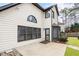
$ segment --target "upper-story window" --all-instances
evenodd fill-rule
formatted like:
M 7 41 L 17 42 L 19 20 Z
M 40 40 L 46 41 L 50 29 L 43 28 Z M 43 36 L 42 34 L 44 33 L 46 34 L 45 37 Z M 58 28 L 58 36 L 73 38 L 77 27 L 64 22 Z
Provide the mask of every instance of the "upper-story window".
M 55 18 L 54 11 L 52 11 L 52 18 Z
M 50 17 L 50 13 L 46 11 L 45 14 L 45 18 L 49 18 Z
M 32 23 L 37 23 L 37 19 L 32 15 L 30 15 L 27 17 L 27 21 L 34 22 Z

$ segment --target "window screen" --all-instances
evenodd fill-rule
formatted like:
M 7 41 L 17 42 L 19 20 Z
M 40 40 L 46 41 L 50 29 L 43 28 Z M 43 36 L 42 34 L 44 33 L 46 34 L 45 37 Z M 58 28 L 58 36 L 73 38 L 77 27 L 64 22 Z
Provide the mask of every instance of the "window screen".
M 18 26 L 18 42 L 22 41 L 35 39 L 40 38 L 41 38 L 41 28 L 28 27 L 24 26 Z

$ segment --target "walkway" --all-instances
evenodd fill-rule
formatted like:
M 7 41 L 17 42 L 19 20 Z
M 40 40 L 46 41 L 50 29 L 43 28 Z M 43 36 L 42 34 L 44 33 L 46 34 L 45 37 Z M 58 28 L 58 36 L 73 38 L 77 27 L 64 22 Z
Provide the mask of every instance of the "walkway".
M 67 46 L 68 45 L 57 43 L 51 42 L 47 44 L 37 43 L 35 43 L 28 45 L 23 46 L 16 48 L 18 51 L 19 52 L 23 55 L 26 56 L 64 56 L 65 50 Z
M 71 45 L 69 45 L 67 46 L 76 50 L 79 50 L 79 47 Z

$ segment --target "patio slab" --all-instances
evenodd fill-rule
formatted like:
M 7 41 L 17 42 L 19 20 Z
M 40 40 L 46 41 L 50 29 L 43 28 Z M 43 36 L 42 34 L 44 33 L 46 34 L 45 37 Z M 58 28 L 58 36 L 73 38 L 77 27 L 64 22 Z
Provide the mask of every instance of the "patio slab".
M 51 42 L 47 44 L 38 43 L 34 43 L 32 44 L 19 47 L 16 48 L 16 50 L 24 56 L 64 56 L 65 51 L 66 47 L 66 45 L 64 44 Z

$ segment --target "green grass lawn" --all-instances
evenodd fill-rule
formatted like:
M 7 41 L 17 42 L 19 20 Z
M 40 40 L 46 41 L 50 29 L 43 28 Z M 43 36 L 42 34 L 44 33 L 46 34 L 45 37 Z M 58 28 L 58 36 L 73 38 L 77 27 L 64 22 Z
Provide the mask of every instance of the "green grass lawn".
M 67 47 L 65 52 L 65 56 L 79 56 L 79 50 L 75 50 L 71 48 Z
M 79 46 L 79 41 L 77 37 L 68 37 L 68 41 L 67 44 L 72 45 Z

